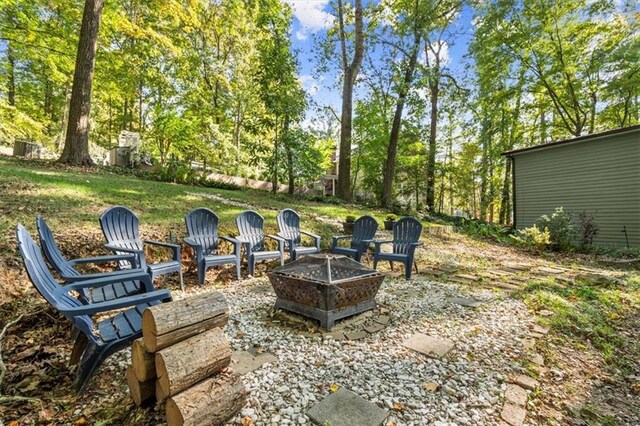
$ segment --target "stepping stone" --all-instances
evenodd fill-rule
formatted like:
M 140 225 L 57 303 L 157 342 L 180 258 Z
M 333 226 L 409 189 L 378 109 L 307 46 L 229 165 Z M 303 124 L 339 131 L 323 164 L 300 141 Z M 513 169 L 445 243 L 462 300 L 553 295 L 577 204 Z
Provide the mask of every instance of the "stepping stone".
M 538 313 L 540 316 L 547 317 L 553 316 L 555 314 L 552 311 L 543 309 L 544 310 L 540 310 Z
M 510 271 L 496 270 L 492 270 L 491 273 L 502 276 L 510 276 L 514 275 L 514 273 Z
M 231 367 L 236 371 L 243 375 L 258 369 L 267 363 L 275 363 L 279 360 L 275 356 L 269 353 L 254 354 L 248 351 L 236 351 L 232 354 Z
M 543 335 L 549 334 L 548 333 L 549 330 L 543 327 L 538 325 L 534 325 L 532 329 L 533 332 L 536 333 Z
M 389 323 L 390 319 L 390 317 L 385 315 L 382 315 L 375 318 L 374 317 L 374 321 L 378 323 L 383 325 L 387 325 Z
M 509 290 L 516 290 L 521 288 L 521 286 L 507 283 L 497 282 L 493 282 L 492 284 L 493 286 Z
M 440 270 L 434 269 L 426 269 L 422 271 L 424 274 L 431 275 L 438 277 L 439 277 L 445 274 L 445 272 Z
M 505 400 L 515 405 L 524 407 L 526 405 L 528 397 L 527 391 L 521 387 L 514 384 L 508 384 L 505 391 Z
M 351 426 L 355 425 L 368 426 L 379 426 L 383 424 L 384 420 L 388 417 L 389 413 L 354 393 L 344 388 L 340 388 L 339 390 L 323 399 L 308 410 L 306 414 L 312 421 L 319 425 L 344 426 Z
M 523 339 L 523 346 L 525 350 L 530 350 L 534 348 L 536 343 L 534 339 Z
M 419 333 L 417 333 L 404 342 L 402 345 L 410 349 L 428 356 L 440 358 L 446 355 L 454 347 L 454 343 L 448 340 L 440 339 Z
M 508 269 L 512 269 L 520 271 L 524 271 L 528 270 L 531 266 L 532 265 L 517 263 L 508 263 L 503 266 Z
M 501 417 L 505 422 L 511 426 L 519 426 L 523 425 L 526 415 L 526 410 L 523 408 L 513 404 L 506 402 L 501 413 Z
M 565 272 L 565 270 L 561 269 L 545 267 L 540 267 L 542 268 L 537 268 L 535 272 L 548 275 L 556 275 Z
M 452 282 L 464 284 L 469 284 L 470 282 L 469 280 L 460 278 L 458 277 L 452 277 L 447 279 L 447 281 Z
M 323 338 L 326 339 L 331 339 L 337 341 L 341 341 L 346 339 L 346 337 L 344 333 L 338 332 L 331 332 L 329 333 L 323 333 Z
M 525 375 L 520 375 L 516 376 L 513 382 L 518 385 L 526 389 L 530 390 L 534 390 L 539 386 L 539 382 L 533 378 L 530 377 Z
M 368 335 L 368 333 L 364 331 L 356 331 L 358 332 L 354 332 L 346 333 L 345 336 L 348 340 L 358 340 L 366 338 Z
M 457 274 L 455 277 L 466 279 L 472 281 L 479 281 L 480 279 L 479 277 L 474 275 L 468 274 Z
M 460 297 L 457 297 L 453 299 L 452 298 L 451 302 L 462 306 L 475 308 L 480 307 L 482 303 L 479 301 L 472 299 Z
M 383 325 L 379 324 L 372 324 L 365 327 L 364 328 L 365 331 L 371 334 L 373 334 L 382 330 L 385 328 Z
M 544 359 L 541 354 L 536 353 L 534 354 L 533 354 L 529 357 L 530 361 L 539 366 L 544 366 Z

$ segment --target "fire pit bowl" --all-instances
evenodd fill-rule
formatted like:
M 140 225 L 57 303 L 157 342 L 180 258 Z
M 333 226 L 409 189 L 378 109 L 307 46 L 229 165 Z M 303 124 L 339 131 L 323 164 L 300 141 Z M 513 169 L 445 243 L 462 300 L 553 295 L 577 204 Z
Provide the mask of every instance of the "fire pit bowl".
M 384 275 L 363 265 L 348 257 L 340 255 L 321 254 L 306 256 L 276 269 L 268 275 L 277 297 L 275 308 L 284 309 L 308 317 L 319 320 L 322 327 L 327 330 L 331 329 L 337 320 L 375 308 L 375 297 L 384 279 Z

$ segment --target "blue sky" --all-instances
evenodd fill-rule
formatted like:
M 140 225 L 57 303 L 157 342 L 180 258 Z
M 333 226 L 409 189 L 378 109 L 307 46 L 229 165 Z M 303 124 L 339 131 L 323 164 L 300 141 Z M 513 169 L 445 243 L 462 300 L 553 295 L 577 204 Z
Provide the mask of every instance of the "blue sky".
M 291 38 L 294 49 L 299 53 L 300 79 L 305 89 L 317 104 L 322 106 L 329 105 L 339 112 L 341 94 L 340 89 L 332 86 L 336 79 L 337 71 L 325 75 L 320 78 L 314 77 L 316 49 L 315 39 L 322 36 L 335 18 L 329 0 L 283 0 L 293 8 L 294 16 Z M 454 43 L 448 46 L 448 66 L 453 74 L 463 73 L 464 59 L 472 33 L 472 9 L 465 6 L 453 26 L 456 34 Z

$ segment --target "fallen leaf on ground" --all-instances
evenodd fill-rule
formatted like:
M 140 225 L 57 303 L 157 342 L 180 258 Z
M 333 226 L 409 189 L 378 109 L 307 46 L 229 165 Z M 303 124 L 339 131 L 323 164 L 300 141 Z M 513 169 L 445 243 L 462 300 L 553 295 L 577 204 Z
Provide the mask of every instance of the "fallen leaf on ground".
M 340 387 L 336 384 L 331 384 L 329 388 L 331 392 L 336 392 Z
M 397 402 L 393 404 L 393 409 L 396 411 L 403 411 L 405 407 L 404 408 L 404 404 Z

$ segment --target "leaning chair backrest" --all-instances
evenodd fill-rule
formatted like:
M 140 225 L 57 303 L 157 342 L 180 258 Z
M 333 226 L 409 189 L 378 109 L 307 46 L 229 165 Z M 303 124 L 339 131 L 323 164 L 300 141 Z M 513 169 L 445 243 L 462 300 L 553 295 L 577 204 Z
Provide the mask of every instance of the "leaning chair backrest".
M 241 240 L 249 243 L 254 250 L 262 250 L 264 247 L 264 240 L 265 236 L 264 231 L 264 218 L 255 211 L 247 210 L 240 214 L 236 219 L 236 223 Z
M 357 219 L 354 223 L 352 238 L 352 247 L 357 247 L 364 240 L 370 240 L 374 239 L 378 226 L 377 221 L 372 217 L 368 215 L 364 215 Z
M 63 255 L 55 242 L 54 237 L 52 232 L 41 215 L 37 215 L 36 221 L 41 247 L 50 263 L 58 273 L 72 276 L 74 275 L 78 275 L 71 265 Z
M 299 244 L 301 239 L 300 230 L 300 218 L 299 214 L 295 211 L 291 209 L 285 209 L 280 211 L 277 217 L 277 221 L 280 232 L 281 235 L 288 239 L 293 239 L 295 244 Z
M 51 305 L 70 319 L 76 327 L 88 336 L 92 336 L 92 331 L 94 328 L 94 323 L 88 315 L 72 316 L 68 314 L 69 309 L 75 307 L 80 306 L 83 304 L 77 299 L 64 292 L 49 270 L 46 265 L 40 249 L 23 225 L 19 224 L 16 231 L 16 236 L 18 243 L 19 250 L 21 254 L 30 280 L 37 290 L 47 301 Z
M 55 279 L 47 267 L 40 249 L 23 225 L 18 225 L 16 235 L 18 246 L 24 262 L 29 278 L 40 294 L 54 307 L 64 313 L 65 309 L 81 305 L 80 301 L 61 291 L 61 287 Z
M 118 245 L 131 249 L 142 250 L 142 243 L 139 234 L 139 222 L 138 218 L 132 211 L 125 207 L 121 206 L 114 206 L 102 213 L 99 219 L 104 236 L 109 244 Z
M 195 239 L 205 250 L 214 251 L 217 249 L 218 239 L 218 228 L 219 218 L 214 212 L 206 208 L 197 208 L 190 211 L 185 218 L 185 223 L 189 237 Z
M 395 223 L 393 230 L 394 233 L 393 242 L 394 253 L 406 254 L 411 243 L 418 242 L 422 231 L 422 224 L 415 217 L 403 217 Z

